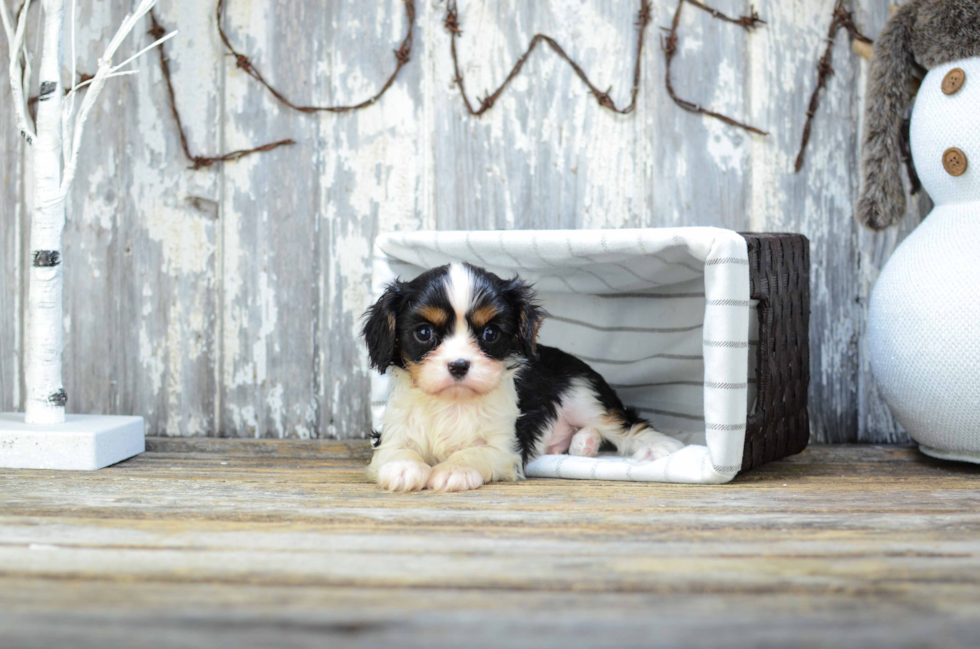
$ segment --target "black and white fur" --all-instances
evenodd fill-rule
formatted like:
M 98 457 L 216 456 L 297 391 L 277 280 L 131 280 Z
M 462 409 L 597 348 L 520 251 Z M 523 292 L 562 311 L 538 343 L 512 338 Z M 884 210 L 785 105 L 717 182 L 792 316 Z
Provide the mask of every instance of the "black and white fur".
M 460 491 L 474 489 L 490 481 L 523 479 L 525 465 L 540 455 L 552 452 L 594 457 L 603 443 L 611 444 L 623 455 L 649 461 L 663 457 L 683 447 L 680 442 L 656 431 L 631 409 L 627 409 L 602 377 L 585 363 L 558 349 L 537 345 L 537 333 L 545 314 L 536 302 L 534 290 L 519 278 L 507 280 L 472 265 L 455 263 L 428 271 L 410 282 L 393 282 L 365 315 L 364 333 L 372 367 L 390 376 L 389 396 L 377 445 L 368 470 L 369 476 L 388 491 Z

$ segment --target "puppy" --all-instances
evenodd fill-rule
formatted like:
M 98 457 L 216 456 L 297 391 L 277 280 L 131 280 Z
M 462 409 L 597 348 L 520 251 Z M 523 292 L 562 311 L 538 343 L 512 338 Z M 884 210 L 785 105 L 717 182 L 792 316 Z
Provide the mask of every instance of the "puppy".
M 399 492 L 420 490 L 457 491 L 473 490 L 490 481 L 524 479 L 524 466 L 539 455 L 561 453 L 594 457 L 604 442 L 613 445 L 621 455 L 653 461 L 682 448 L 683 444 L 656 431 L 624 405 L 602 377 L 582 361 L 560 350 L 536 344 L 538 331 L 544 316 L 530 285 L 518 278 L 505 280 L 488 271 L 467 264 L 455 263 L 430 270 L 411 281 L 390 283 L 381 298 L 367 311 L 363 328 L 372 367 L 383 374 L 391 368 L 388 401 L 368 475 L 386 490 Z

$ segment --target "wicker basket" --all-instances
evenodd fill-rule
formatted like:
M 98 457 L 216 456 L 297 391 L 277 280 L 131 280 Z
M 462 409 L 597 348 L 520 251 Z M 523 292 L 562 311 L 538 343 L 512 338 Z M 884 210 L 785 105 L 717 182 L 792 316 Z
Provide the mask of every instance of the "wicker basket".
M 634 466 L 607 458 L 581 458 L 553 455 L 538 458 L 526 467 L 528 476 L 712 484 L 728 482 L 738 473 L 803 450 L 809 437 L 807 405 L 808 375 L 809 266 L 807 238 L 791 234 L 742 234 L 716 228 L 666 228 L 629 230 L 418 232 L 379 236 L 374 261 L 374 291 L 378 296 L 395 277 L 410 278 L 434 266 L 460 260 L 489 268 L 503 277 L 518 274 L 533 282 L 550 317 L 540 332 L 542 344 L 556 346 L 581 358 L 602 374 L 623 399 L 658 429 L 688 444 L 665 460 Z M 387 397 L 387 379 L 377 376 L 372 383 L 372 411 L 378 427 Z
M 797 234 L 764 234 L 742 233 L 748 244 L 752 299 L 758 300 L 759 340 L 757 363 L 757 403 L 755 411 L 748 417 L 742 471 L 801 452 L 807 445 L 809 438 L 808 393 L 809 379 L 809 355 L 810 275 L 809 242 L 805 236 Z

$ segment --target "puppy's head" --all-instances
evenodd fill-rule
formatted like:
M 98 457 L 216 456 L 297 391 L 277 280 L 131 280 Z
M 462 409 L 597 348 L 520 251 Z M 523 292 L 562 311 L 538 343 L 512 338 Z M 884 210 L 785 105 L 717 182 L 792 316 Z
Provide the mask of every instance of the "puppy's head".
M 499 386 L 508 367 L 521 358 L 535 358 L 538 328 L 545 314 L 536 302 L 533 288 L 518 278 L 505 280 L 488 271 L 465 264 L 455 263 L 430 270 L 409 282 L 393 282 L 367 313 L 363 332 L 368 348 L 372 366 L 383 374 L 391 364 L 408 371 L 416 386 L 428 394 L 447 399 L 468 399 L 488 394 Z

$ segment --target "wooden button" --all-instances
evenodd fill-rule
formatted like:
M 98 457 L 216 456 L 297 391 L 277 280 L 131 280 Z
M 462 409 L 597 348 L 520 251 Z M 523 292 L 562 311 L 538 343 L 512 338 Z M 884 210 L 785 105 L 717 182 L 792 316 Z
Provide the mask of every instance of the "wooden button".
M 942 90 L 944 94 L 949 95 L 957 94 L 964 85 L 966 80 L 966 75 L 965 71 L 959 68 L 956 68 L 947 73 L 942 83 Z
M 966 173 L 968 166 L 968 160 L 966 154 L 961 150 L 955 147 L 947 150 L 943 156 L 943 165 L 945 169 L 951 176 L 958 177 Z

